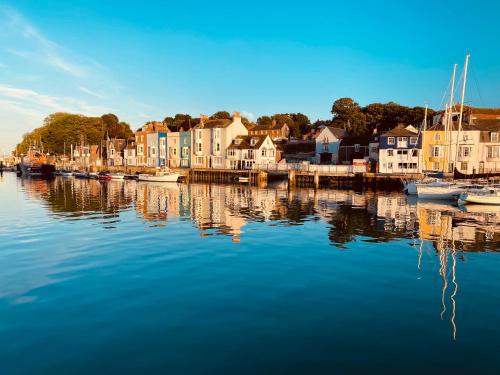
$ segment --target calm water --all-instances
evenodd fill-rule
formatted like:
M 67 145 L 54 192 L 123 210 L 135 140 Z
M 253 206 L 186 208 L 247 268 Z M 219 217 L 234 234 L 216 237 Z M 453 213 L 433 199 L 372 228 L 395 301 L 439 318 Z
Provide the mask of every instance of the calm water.
M 53 181 L 21 179 L 10 173 L 0 176 L 0 374 L 164 373 L 168 374 L 287 373 L 496 373 L 500 373 L 500 208 L 492 212 L 476 206 L 465 212 L 445 203 L 422 202 L 397 194 L 326 190 L 255 189 L 242 186 L 205 185 L 201 184 L 166 186 L 129 181 L 108 183 L 58 178 Z

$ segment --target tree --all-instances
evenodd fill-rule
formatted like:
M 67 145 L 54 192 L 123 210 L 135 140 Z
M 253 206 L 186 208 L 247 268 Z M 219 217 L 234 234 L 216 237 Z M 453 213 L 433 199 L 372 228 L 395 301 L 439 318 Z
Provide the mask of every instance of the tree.
M 333 115 L 332 124 L 347 130 L 353 134 L 358 135 L 367 134 L 366 117 L 358 103 L 353 100 L 353 99 L 345 97 L 337 100 L 333 103 L 331 112 Z
M 230 113 L 226 111 L 219 111 L 210 116 L 210 119 L 231 119 L 232 117 Z

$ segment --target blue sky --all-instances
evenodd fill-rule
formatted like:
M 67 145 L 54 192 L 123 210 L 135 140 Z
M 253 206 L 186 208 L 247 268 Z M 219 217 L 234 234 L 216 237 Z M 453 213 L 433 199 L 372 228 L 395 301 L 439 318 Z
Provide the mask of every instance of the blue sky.
M 254 119 L 261 115 L 282 112 L 303 112 L 312 119 L 329 118 L 332 100 L 348 95 L 363 105 L 373 102 L 395 101 L 402 104 L 440 106 L 454 62 L 461 68 L 467 50 L 471 53 L 470 83 L 467 93 L 468 102 L 477 106 L 500 106 L 500 60 L 498 16 L 500 9 L 498 2 L 429 1 L 410 2 L 400 1 L 257 1 L 247 2 L 225 1 L 140 2 L 95 0 L 51 1 L 41 2 L 19 0 L 0 2 L 0 152 L 8 152 L 19 140 L 22 134 L 41 124 L 45 116 L 56 111 L 67 111 L 91 115 L 113 112 L 136 128 L 145 122 L 181 112 L 195 115 L 210 114 L 218 110 L 240 111 Z

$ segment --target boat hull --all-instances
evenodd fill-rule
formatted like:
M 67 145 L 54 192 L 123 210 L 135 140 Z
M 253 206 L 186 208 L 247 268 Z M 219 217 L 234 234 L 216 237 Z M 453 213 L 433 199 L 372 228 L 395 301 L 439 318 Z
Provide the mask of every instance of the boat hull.
M 177 182 L 179 177 L 179 173 L 173 173 L 171 174 L 158 176 L 152 175 L 145 175 L 143 174 L 139 175 L 138 179 L 139 181 L 154 182 Z
M 465 193 L 467 194 L 463 194 L 460 198 L 460 203 L 467 204 L 493 205 L 500 205 L 500 196 L 496 195 L 487 195 L 489 194 L 481 195 L 471 194 Z

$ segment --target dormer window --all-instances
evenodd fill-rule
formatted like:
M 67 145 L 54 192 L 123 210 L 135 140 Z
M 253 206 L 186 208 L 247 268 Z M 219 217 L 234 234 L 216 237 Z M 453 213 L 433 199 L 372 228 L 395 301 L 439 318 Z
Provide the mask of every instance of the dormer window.
M 234 144 L 238 145 L 241 144 L 241 139 L 239 138 L 237 138 L 234 140 Z
M 491 142 L 495 142 L 495 143 L 499 142 L 499 133 L 497 132 L 493 132 L 490 134 L 490 138 Z
M 418 137 L 410 137 L 410 144 L 412 145 L 416 145 L 418 140 Z
M 258 141 L 258 138 L 252 138 L 250 143 L 252 147 L 253 146 L 256 145 Z
M 388 137 L 388 142 L 387 140 L 388 145 L 394 145 L 395 143 L 395 137 Z

